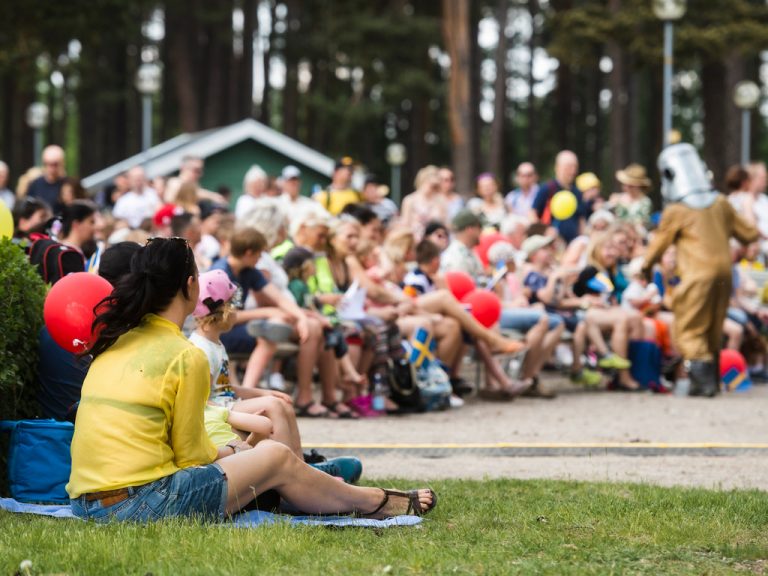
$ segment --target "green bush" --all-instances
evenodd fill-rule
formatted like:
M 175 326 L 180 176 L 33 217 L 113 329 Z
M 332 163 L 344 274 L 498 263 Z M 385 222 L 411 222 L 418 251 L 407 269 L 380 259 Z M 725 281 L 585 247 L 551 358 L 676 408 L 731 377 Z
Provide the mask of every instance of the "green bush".
M 8 239 L 0 239 L 0 306 L 2 310 L 0 317 L 0 419 L 16 419 L 36 417 L 38 413 L 35 379 L 37 360 L 38 334 L 43 322 L 43 306 L 47 289 L 40 276 L 28 260 L 22 249 Z

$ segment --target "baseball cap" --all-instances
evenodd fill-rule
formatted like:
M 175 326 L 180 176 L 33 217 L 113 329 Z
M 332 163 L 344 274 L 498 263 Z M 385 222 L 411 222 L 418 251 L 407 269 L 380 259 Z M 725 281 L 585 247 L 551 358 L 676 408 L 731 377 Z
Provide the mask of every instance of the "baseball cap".
M 482 223 L 480 219 L 476 214 L 469 210 L 463 209 L 458 212 L 454 217 L 451 222 L 452 227 L 454 231 L 459 232 L 474 226 L 478 227 L 482 227 Z
M 301 178 L 301 170 L 297 167 L 293 165 L 288 165 L 283 168 L 281 175 L 284 180 L 298 179 Z
M 282 264 L 286 271 L 298 268 L 300 268 L 305 262 L 314 258 L 314 254 L 310 251 L 304 248 L 298 247 L 294 247 L 287 252 L 283 259 Z
M 345 156 L 338 159 L 335 164 L 334 170 L 338 170 L 338 169 L 343 167 L 352 168 L 354 163 L 353 159 L 349 156 Z
M 522 250 L 528 258 L 536 251 L 549 245 L 554 241 L 554 238 L 550 236 L 534 235 L 527 238 L 522 245 Z
M 156 211 L 153 217 L 153 223 L 156 228 L 158 228 L 170 225 L 173 216 L 181 215 L 185 211 L 180 207 L 173 204 L 166 204 Z
M 231 299 L 237 290 L 237 286 L 232 282 L 225 271 L 217 269 L 200 274 L 198 279 L 200 290 L 198 301 L 195 309 L 193 315 L 198 318 L 206 316 L 215 312 L 221 308 L 225 302 Z

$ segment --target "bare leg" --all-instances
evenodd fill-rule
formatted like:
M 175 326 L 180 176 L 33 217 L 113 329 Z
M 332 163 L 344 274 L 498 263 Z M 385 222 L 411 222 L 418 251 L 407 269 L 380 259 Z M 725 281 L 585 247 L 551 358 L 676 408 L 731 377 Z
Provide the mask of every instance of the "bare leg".
M 257 388 L 260 380 L 269 363 L 274 356 L 277 347 L 275 343 L 261 338 L 259 338 L 255 347 L 249 358 L 243 379 L 242 386 L 249 388 Z
M 538 374 L 544 365 L 552 356 L 556 347 L 560 342 L 565 327 L 564 323 L 560 323 L 553 329 L 549 331 L 549 318 L 545 316 L 547 331 L 541 343 L 541 350 L 536 361 L 530 359 L 530 351 L 526 359 L 526 372 L 524 372 L 524 376 L 528 377 L 527 372 L 529 369 L 532 375 Z
M 736 350 L 740 349 L 743 339 L 744 331 L 741 325 L 728 318 L 725 319 L 723 327 L 723 330 L 727 337 L 727 341 L 726 348 Z
M 446 290 L 440 290 L 420 296 L 417 301 L 419 306 L 426 311 L 440 314 L 453 318 L 458 321 L 462 328 L 478 341 L 483 341 L 491 347 L 500 349 L 500 351 L 511 353 L 519 351 L 524 347 L 521 343 L 504 338 L 500 333 L 486 328 L 464 309 L 451 293 Z
M 543 342 L 548 330 L 549 321 L 547 315 L 543 314 L 539 320 L 525 335 L 525 342 L 529 349 L 525 357 L 522 373 L 523 378 L 530 378 L 536 375 L 544 362 L 543 353 Z
M 276 489 L 285 500 L 297 509 L 310 514 L 364 512 L 372 512 L 382 503 L 383 495 L 381 489 L 360 487 L 339 482 L 330 476 L 307 465 L 281 443 L 265 440 L 252 449 L 222 459 L 218 461 L 227 478 L 227 513 L 231 514 L 236 512 L 266 490 Z M 398 498 L 390 501 L 392 515 L 405 513 L 407 506 L 406 499 Z M 431 494 L 427 489 L 418 494 L 423 507 L 431 505 Z
M 605 356 L 609 354 L 609 350 L 602 333 L 598 319 L 599 315 L 604 311 L 597 309 L 592 309 L 587 311 L 583 322 L 587 339 L 595 348 L 600 356 Z
M 506 375 L 499 365 L 488 346 L 485 342 L 475 342 L 477 352 L 484 365 L 486 373 L 486 384 L 491 388 L 495 388 L 494 384 L 498 384 L 500 388 L 511 389 L 515 387 L 514 383 Z
M 289 447 L 293 453 L 303 459 L 303 455 L 300 436 L 292 406 L 286 402 L 273 396 L 261 396 L 263 397 L 241 400 L 233 405 L 232 410 L 234 411 L 251 413 L 263 410 L 265 415 L 272 421 L 273 427 L 272 439 Z
M 463 346 L 460 325 L 456 319 L 448 317 L 443 317 L 440 321 L 435 324 L 434 335 L 438 343 L 437 350 L 437 357 L 447 365 L 453 367 L 461 360 L 461 354 Z
M 572 344 L 573 350 L 573 362 L 571 368 L 572 372 L 577 373 L 581 371 L 583 367 L 582 361 L 582 357 L 586 349 L 587 337 L 587 317 L 584 320 L 578 323 L 573 333 L 573 340 Z
M 297 393 L 296 402 L 297 406 L 304 406 L 312 403 L 313 399 L 312 394 L 312 377 L 315 366 L 318 364 L 318 360 L 324 341 L 321 327 L 319 322 L 315 319 L 310 317 L 307 322 L 308 326 L 308 336 L 307 341 L 300 345 L 297 357 Z M 315 410 L 310 409 L 310 413 L 316 414 L 326 411 L 317 406 Z

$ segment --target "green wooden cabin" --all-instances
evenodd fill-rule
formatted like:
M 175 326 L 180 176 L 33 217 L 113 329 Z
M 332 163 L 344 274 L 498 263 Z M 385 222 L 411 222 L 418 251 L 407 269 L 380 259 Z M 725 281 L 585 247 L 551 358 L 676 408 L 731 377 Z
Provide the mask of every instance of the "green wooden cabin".
M 82 182 L 85 188 L 93 194 L 110 184 L 117 175 L 137 165 L 144 165 L 148 178 L 171 176 L 178 172 L 182 158 L 189 155 L 201 157 L 205 162 L 205 172 L 200 182 L 203 187 L 214 190 L 223 185 L 231 188 L 233 204 L 242 192 L 244 174 L 252 165 L 257 164 L 271 176 L 278 177 L 284 166 L 291 164 L 297 166 L 302 172 L 302 193 L 309 196 L 315 187 L 326 187 L 333 172 L 334 160 L 252 119 L 245 119 L 232 125 L 190 134 L 183 134 L 152 147 L 145 153 L 138 154 L 84 178 Z

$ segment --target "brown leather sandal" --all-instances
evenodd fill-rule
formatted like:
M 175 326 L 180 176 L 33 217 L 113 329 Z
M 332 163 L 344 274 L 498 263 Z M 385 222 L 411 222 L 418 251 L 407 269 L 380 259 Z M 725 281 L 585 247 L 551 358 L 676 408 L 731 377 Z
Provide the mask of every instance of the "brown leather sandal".
M 402 491 L 389 489 L 382 489 L 384 493 L 384 497 L 380 505 L 372 513 L 363 514 L 364 518 L 376 519 L 380 520 L 388 518 L 392 516 L 391 514 L 385 514 L 381 512 L 388 503 L 390 496 L 408 498 L 408 507 L 404 515 L 413 514 L 417 516 L 422 516 L 436 507 L 437 503 L 437 495 L 433 490 L 429 489 L 432 497 L 432 503 L 427 507 L 422 509 L 418 494 L 419 490 Z

